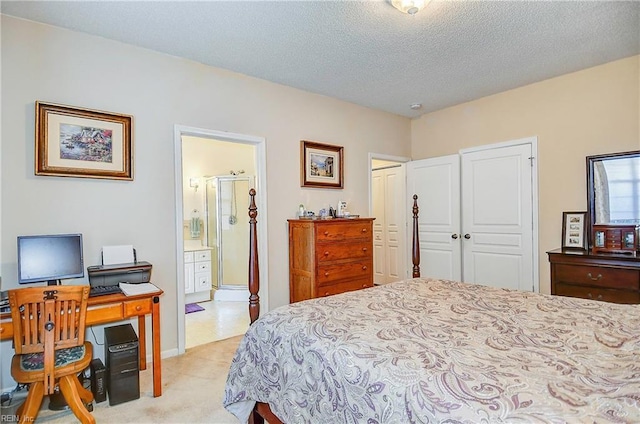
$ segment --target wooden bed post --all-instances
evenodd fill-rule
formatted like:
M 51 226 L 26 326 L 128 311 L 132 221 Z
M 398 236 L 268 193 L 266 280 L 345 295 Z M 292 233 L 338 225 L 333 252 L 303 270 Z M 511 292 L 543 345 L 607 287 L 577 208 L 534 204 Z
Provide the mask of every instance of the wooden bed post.
M 412 252 L 413 272 L 412 277 L 416 278 L 420 277 L 420 252 L 419 241 L 418 220 L 418 216 L 419 208 L 417 202 L 418 196 L 414 194 L 413 197 L 414 202 L 412 210 L 413 212 L 413 231 Z
M 248 282 L 248 286 L 250 294 L 249 301 L 249 311 L 251 324 L 257 320 L 260 314 L 259 287 L 259 271 L 258 250 L 256 224 L 257 210 L 255 199 L 256 191 L 252 188 L 249 192 L 250 197 L 249 214 L 250 219 L 249 222 L 250 227 L 249 232 L 249 261 Z

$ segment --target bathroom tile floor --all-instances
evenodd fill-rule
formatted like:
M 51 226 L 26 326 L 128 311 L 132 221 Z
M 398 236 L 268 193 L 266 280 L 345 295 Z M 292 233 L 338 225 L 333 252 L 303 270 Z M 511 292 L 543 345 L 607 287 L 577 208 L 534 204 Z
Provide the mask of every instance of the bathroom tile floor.
M 218 301 L 198 302 L 198 304 L 205 310 L 186 314 L 185 319 L 186 336 L 185 347 L 187 349 L 203 344 L 225 339 L 245 333 L 249 326 L 248 302 Z

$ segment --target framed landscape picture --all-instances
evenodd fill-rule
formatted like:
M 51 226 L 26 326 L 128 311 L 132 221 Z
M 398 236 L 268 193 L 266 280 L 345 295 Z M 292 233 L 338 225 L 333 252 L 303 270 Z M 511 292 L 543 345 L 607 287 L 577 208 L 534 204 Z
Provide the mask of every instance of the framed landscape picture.
M 585 249 L 587 248 L 586 229 L 586 218 L 587 212 L 563 212 L 562 237 L 562 248 L 568 248 Z
M 41 175 L 128 180 L 133 180 L 132 169 L 132 116 L 47 103 L 36 102 L 35 167 L 35 175 Z
M 344 177 L 343 172 L 344 168 L 343 161 L 343 147 L 302 140 L 301 143 L 301 187 L 331 188 L 342 189 Z

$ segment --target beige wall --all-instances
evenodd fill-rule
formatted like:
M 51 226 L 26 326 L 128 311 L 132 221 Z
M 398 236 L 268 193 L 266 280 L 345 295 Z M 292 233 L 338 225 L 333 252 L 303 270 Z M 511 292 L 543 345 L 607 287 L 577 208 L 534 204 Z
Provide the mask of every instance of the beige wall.
M 563 211 L 586 210 L 586 156 L 611 152 L 640 150 L 640 65 L 640 56 L 635 56 L 480 99 L 428 114 L 412 121 L 412 159 L 421 159 L 457 153 L 461 149 L 533 136 L 538 136 L 540 290 L 549 293 L 549 269 L 546 251 L 561 246 L 561 221 Z
M 182 136 L 182 152 L 183 174 L 182 188 L 183 192 L 183 217 L 188 220 L 193 209 L 199 210 L 204 218 L 205 192 L 205 183 L 204 176 L 229 176 L 231 171 L 245 170 L 244 176 L 256 177 L 255 164 L 255 147 L 251 145 L 221 141 L 190 136 Z M 200 187 L 196 190 L 190 186 L 189 180 L 192 176 L 200 179 Z
M 368 156 L 370 152 L 396 156 L 410 156 L 410 120 L 333 99 L 101 38 L 4 16 L 1 23 L 2 99 L 1 135 L 2 163 L 1 169 L 2 291 L 17 286 L 16 237 L 21 234 L 83 232 L 86 265 L 98 264 L 101 245 L 134 244 L 140 258 L 154 264 L 153 281 L 166 292 L 162 298 L 162 349 L 166 356 L 177 353 L 177 277 L 176 248 L 176 212 L 174 178 L 174 124 L 265 138 L 266 170 L 268 184 L 267 213 L 258 216 L 259 224 L 268 227 L 269 259 L 268 267 L 269 293 L 260 293 L 273 307 L 288 303 L 288 267 L 286 218 L 293 218 L 300 202 L 314 211 L 346 199 L 355 214 L 368 211 Z M 129 114 L 134 116 L 134 182 L 34 176 L 34 104 L 36 100 Z M 345 188 L 341 190 L 304 189 L 299 186 L 299 142 L 304 139 L 345 146 Z M 10 342 L 0 342 L 2 352 L 1 387 L 12 388 L 8 365 L 12 351 Z M 102 330 L 96 329 L 97 340 L 102 344 Z

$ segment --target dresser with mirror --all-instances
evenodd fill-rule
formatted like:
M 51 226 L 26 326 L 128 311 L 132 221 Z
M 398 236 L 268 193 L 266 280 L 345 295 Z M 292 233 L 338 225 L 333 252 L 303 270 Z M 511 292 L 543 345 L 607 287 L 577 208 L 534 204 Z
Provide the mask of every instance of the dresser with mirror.
M 551 294 L 584 298 L 620 303 L 640 303 L 640 160 L 640 151 L 634 151 L 587 157 L 587 249 L 558 249 L 548 252 L 551 269 Z

